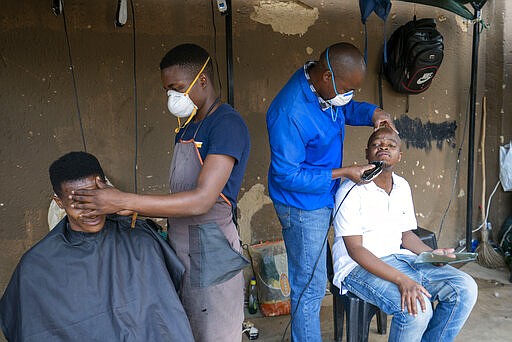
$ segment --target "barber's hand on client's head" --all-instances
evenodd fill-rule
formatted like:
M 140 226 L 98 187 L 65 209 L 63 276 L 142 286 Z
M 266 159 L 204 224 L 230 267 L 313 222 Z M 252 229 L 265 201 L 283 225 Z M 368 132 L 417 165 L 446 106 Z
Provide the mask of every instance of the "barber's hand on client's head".
M 375 131 L 379 129 L 384 127 L 388 127 L 392 129 L 398 134 L 400 134 L 399 133 L 394 124 L 390 114 L 379 108 L 377 108 L 373 116 L 374 130 Z
M 125 210 L 120 203 L 124 193 L 113 187 L 108 185 L 98 176 L 96 180 L 97 189 L 85 190 L 87 189 L 74 190 L 69 197 L 73 202 L 72 207 L 78 209 L 91 210 L 80 215 L 84 217 L 92 217 L 100 215 L 116 213 L 121 213 L 125 215 L 131 214 L 131 211 Z
M 109 183 L 106 182 L 108 181 L 104 181 L 99 177 L 97 177 L 96 180 L 96 184 L 98 187 L 98 189 L 102 189 L 111 188 L 115 189 L 116 188 Z M 126 210 L 121 210 L 116 212 L 116 214 L 123 216 L 129 216 L 133 214 L 134 212 L 133 210 L 129 210 L 125 209 Z
M 380 121 L 379 127 L 374 129 L 374 131 L 382 128 L 391 128 L 390 125 L 387 121 L 382 121 L 381 123 Z

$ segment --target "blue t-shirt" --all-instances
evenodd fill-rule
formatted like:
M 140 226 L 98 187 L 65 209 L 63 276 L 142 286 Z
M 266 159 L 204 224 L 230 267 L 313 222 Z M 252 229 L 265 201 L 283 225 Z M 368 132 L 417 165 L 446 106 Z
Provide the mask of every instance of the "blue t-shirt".
M 345 131 L 345 124 L 352 125 L 372 125 L 372 117 L 377 106 L 363 102 L 351 101 L 345 106 L 330 108 L 322 111 L 317 97 L 310 87 L 304 73 L 304 68 L 300 68 L 291 78 L 271 103 L 267 113 L 267 124 L 271 153 L 271 162 L 268 175 L 269 195 L 273 201 L 306 210 L 313 210 L 325 207 L 333 207 L 335 194 L 340 180 L 332 180 L 332 169 L 342 167 L 343 143 Z
M 250 140 L 248 128 L 240 114 L 227 104 L 221 104 L 217 109 L 201 121 L 197 122 L 190 122 L 186 127 L 181 129 L 176 136 L 175 143 L 182 139 L 185 141 L 193 138 L 197 142 L 203 142 L 199 150 L 202 159 L 205 160 L 208 154 L 219 154 L 231 156 L 236 160 L 230 176 L 222 192 L 228 199 L 234 207 L 236 207 L 237 197 L 241 186 L 249 155 L 250 149 Z

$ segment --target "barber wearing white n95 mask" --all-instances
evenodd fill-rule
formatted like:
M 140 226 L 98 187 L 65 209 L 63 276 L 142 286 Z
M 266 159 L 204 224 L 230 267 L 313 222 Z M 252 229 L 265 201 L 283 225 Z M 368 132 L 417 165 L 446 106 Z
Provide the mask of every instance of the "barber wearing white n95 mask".
M 186 126 L 193 118 L 196 113 L 198 108 L 192 100 L 189 95 L 190 91 L 197 81 L 201 74 L 204 70 L 210 61 L 210 57 L 208 57 L 201 69 L 187 89 L 182 93 L 178 91 L 171 89 L 167 90 L 168 101 L 167 105 L 169 112 L 178 118 L 178 126 L 175 130 L 175 133 L 178 133 L 180 129 Z M 181 126 L 180 118 L 185 118 L 188 117 L 188 120 Z M 163 78 L 164 71 L 162 75 Z M 163 80 L 164 84 L 166 82 Z
M 171 49 L 163 58 L 160 64 L 162 83 L 167 95 L 167 106 L 171 114 L 179 119 L 169 174 L 169 195 L 138 195 L 124 192 L 101 185 L 104 189 L 93 191 L 77 191 L 73 197 L 77 208 L 91 209 L 90 213 L 83 216 L 120 212 L 137 212 L 144 216 L 168 218 L 168 239 L 186 269 L 180 296 L 191 325 L 195 341 L 242 341 L 242 331 L 244 299 L 243 293 L 244 282 L 242 269 L 250 264 L 241 253 L 240 239 L 236 227 L 236 202 L 249 156 L 250 142 L 248 130 L 240 114 L 229 105 L 222 103 L 213 85 L 213 70 L 211 58 L 203 48 L 193 44 L 183 44 Z
M 363 172 L 374 167 L 369 165 L 355 165 L 344 167 L 342 163 L 345 125 L 373 126 L 377 128 L 384 124 L 394 128 L 390 115 L 373 104 L 353 100 L 355 90 L 361 88 L 366 72 L 364 58 L 356 47 L 348 43 L 337 43 L 322 52 L 318 61 L 308 62 L 299 68 L 271 103 L 267 113 L 267 125 L 271 154 L 271 162 L 268 175 L 269 193 L 282 226 L 282 233 L 286 245 L 291 293 L 291 333 L 293 341 L 321 341 L 320 320 L 319 316 L 321 303 L 326 287 L 326 247 L 324 243 L 329 227 L 329 222 L 340 178 L 348 178 L 359 184 Z
M 191 117 L 195 112 L 198 109 L 188 95 L 188 93 L 180 93 L 173 90 L 168 90 L 167 93 L 168 99 L 168 103 L 167 105 L 170 112 L 172 114 L 179 118 Z

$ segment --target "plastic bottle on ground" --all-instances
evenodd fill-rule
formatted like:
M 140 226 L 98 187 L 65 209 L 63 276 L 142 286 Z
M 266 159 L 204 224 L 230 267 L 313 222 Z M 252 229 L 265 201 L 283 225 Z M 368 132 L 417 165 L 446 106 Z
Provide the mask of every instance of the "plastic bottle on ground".
M 257 312 L 258 308 L 257 296 L 256 281 L 254 277 L 253 277 L 250 282 L 250 288 L 248 302 L 248 311 L 250 314 L 254 314 Z

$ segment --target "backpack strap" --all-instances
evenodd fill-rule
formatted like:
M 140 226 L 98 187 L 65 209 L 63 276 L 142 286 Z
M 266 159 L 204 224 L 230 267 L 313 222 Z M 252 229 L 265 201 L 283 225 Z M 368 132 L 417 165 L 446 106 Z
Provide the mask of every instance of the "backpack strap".
M 364 34 L 365 38 L 364 43 L 364 58 L 365 64 L 367 64 L 368 48 L 368 38 L 367 27 L 366 22 L 363 23 L 364 27 Z
M 386 20 L 384 20 L 384 28 L 383 33 L 384 37 L 383 38 L 384 42 L 383 47 L 383 59 L 384 63 L 387 63 L 387 43 L 386 26 Z
M 368 47 L 368 37 L 366 23 L 367 18 L 374 12 L 384 21 L 384 26 L 391 9 L 391 0 L 359 0 L 359 3 L 361 15 L 361 20 L 364 26 L 365 32 L 365 48 L 364 55 L 365 63 L 367 63 Z M 384 31 L 384 49 L 386 49 L 386 41 L 385 28 Z
M 384 72 L 384 65 L 382 62 L 381 65 L 378 75 L 378 89 L 379 103 L 379 107 L 382 109 L 384 109 L 383 102 L 382 81 Z

